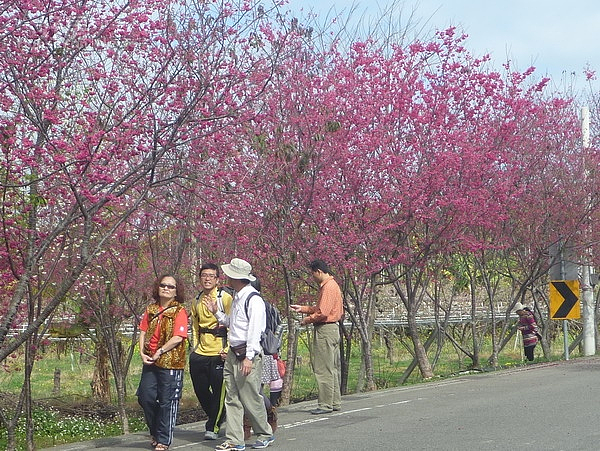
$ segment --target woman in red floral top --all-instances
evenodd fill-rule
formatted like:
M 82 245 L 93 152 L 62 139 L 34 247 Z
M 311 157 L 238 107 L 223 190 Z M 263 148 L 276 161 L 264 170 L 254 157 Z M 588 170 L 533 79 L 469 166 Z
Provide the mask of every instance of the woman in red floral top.
M 540 337 L 534 316 L 530 309 L 519 302 L 515 306 L 515 310 L 519 318 L 517 327 L 521 331 L 523 338 L 523 342 L 525 355 L 529 362 L 534 360 L 534 350 Z
M 138 402 L 143 409 L 146 422 L 152 438 L 151 445 L 155 451 L 167 451 L 172 441 L 183 384 L 183 373 L 186 360 L 186 349 L 185 342 L 187 338 L 188 320 L 187 313 L 183 305 L 185 294 L 183 283 L 174 276 L 166 274 L 157 278 L 153 286 L 153 302 L 148 305 L 140 321 L 139 349 L 143 365 L 142 374 L 137 392 Z

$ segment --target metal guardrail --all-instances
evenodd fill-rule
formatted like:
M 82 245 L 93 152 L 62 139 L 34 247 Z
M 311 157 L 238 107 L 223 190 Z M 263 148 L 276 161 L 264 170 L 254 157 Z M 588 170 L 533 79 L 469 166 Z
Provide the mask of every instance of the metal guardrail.
M 23 324 L 9 330 L 8 337 L 15 337 L 23 333 L 27 330 L 28 326 L 29 325 Z M 128 324 L 130 325 L 124 325 L 120 327 L 119 332 L 120 333 L 126 336 L 132 336 L 135 330 L 135 326 Z M 45 333 L 47 339 L 54 340 L 58 339 L 62 340 L 66 338 L 53 337 L 51 333 Z M 95 332 L 95 328 L 91 328 L 89 332 Z
M 468 323 L 475 321 L 482 322 L 491 322 L 492 318 L 488 305 L 481 302 L 477 302 L 474 319 L 471 314 L 473 305 L 469 302 L 462 302 L 454 305 L 453 309 L 456 313 L 452 314 L 448 321 L 451 324 Z M 375 327 L 408 327 L 408 322 L 405 309 L 399 301 L 393 301 L 394 307 L 386 309 L 375 321 Z M 418 316 L 416 321 L 418 325 L 425 326 L 429 326 L 436 323 L 433 308 L 431 304 L 424 304 L 422 313 Z M 503 302 L 499 302 L 494 305 L 497 313 L 496 319 L 501 322 L 509 305 Z M 131 323 L 121 326 L 119 332 L 125 336 L 132 336 L 135 331 L 135 326 Z M 10 330 L 9 336 L 17 336 L 25 331 L 28 327 L 25 323 Z M 75 319 L 74 316 L 57 319 L 55 322 L 59 323 L 68 324 Z M 510 318 L 516 319 L 517 315 L 511 312 Z M 440 316 L 440 321 L 443 321 L 443 316 Z M 347 321 L 348 326 L 352 325 Z
M 380 318 L 375 320 L 374 325 L 376 328 L 387 327 L 408 327 L 408 321 L 405 315 L 404 316 L 392 318 Z M 454 324 L 469 323 L 473 322 L 473 317 L 469 314 L 452 315 L 448 319 L 448 324 Z M 436 324 L 436 319 L 434 315 L 420 315 L 416 321 L 419 326 L 430 326 Z M 10 329 L 8 336 L 13 337 L 17 336 L 25 332 L 28 326 L 24 324 Z M 125 336 L 133 336 L 135 330 L 135 326 L 128 324 L 120 327 L 119 332 Z M 493 317 L 489 314 L 482 313 L 475 316 L 475 321 L 480 322 L 490 322 Z M 45 339 L 54 340 L 65 340 L 65 337 L 57 337 L 53 336 L 48 332 Z M 497 320 L 505 319 L 503 315 L 497 315 Z M 515 320 L 518 316 L 513 313 L 509 316 Z M 344 324 L 349 327 L 353 324 L 347 321 Z M 438 321 L 442 322 L 444 318 L 440 317 Z M 95 330 L 93 328 L 89 331 L 93 333 Z

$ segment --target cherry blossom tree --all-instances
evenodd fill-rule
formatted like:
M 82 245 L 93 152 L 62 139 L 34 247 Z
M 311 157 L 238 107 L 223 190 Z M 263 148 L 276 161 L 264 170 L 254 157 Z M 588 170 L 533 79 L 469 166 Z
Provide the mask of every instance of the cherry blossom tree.
M 0 120 L 2 195 L 3 293 L 7 302 L 3 304 L 0 322 L 0 362 L 26 342 L 46 322 L 116 232 L 140 206 L 181 176 L 191 153 L 202 153 L 190 145 L 240 121 L 241 111 L 266 88 L 275 58 L 267 58 L 272 49 L 262 50 L 255 47 L 268 27 L 261 28 L 267 12 L 247 2 L 224 6 L 218 2 L 140 1 L 74 3 L 61 0 L 40 3 L 23 0 L 7 3 L 0 17 L 2 24 L 0 84 L 3 110 Z M 10 333 L 11 328 L 25 321 L 25 332 L 16 336 Z M 18 413 L 11 421 L 16 424 Z
M 507 78 L 485 69 L 486 58 L 474 59 L 465 50 L 462 37 L 451 29 L 439 34 L 433 42 L 416 42 L 387 56 L 366 43 L 357 43 L 351 56 L 332 71 L 337 80 L 331 91 L 342 132 L 335 135 L 336 143 L 327 149 L 330 165 L 319 186 L 323 195 L 314 197 L 325 202 L 313 204 L 311 213 L 326 253 L 360 272 L 386 270 L 406 308 L 416 357 L 423 377 L 433 376 L 415 321 L 430 279 L 431 267 L 440 257 L 465 249 L 472 251 L 496 245 L 467 232 L 471 229 L 495 230 L 508 219 L 513 198 L 519 194 L 523 176 L 531 177 L 532 167 L 526 165 L 528 151 L 533 154 L 542 140 L 553 139 L 558 151 L 573 142 L 577 134 L 573 121 L 573 110 L 564 102 L 545 99 L 538 94 L 544 90 L 545 80 L 525 86 L 530 70 L 522 74 L 507 72 Z M 554 120 L 570 115 L 571 121 Z
M 3 158 L 2 168 L 3 216 L 3 241 L 7 266 L 4 288 L 7 292 L 0 327 L 0 362 L 30 338 L 51 315 L 112 233 L 137 206 L 152 186 L 160 184 L 162 178 L 154 172 L 173 147 L 160 116 L 153 121 L 152 104 L 158 99 L 167 100 L 171 95 L 162 81 L 173 55 L 170 47 L 157 45 L 148 53 L 148 37 L 153 34 L 158 37 L 168 30 L 163 21 L 150 19 L 151 11 L 138 4 L 114 6 L 49 2 L 42 3 L 16 1 L 3 10 L 2 69 L 1 73 L 3 114 L 1 119 Z M 23 307 L 35 306 L 28 316 L 26 332 L 17 336 L 9 335 L 10 328 L 23 321 Z M 14 445 L 9 426 L 9 448 Z M 118 206 L 119 215 L 109 209 L 113 205 Z M 13 416 L 11 427 L 17 422 L 18 412 Z

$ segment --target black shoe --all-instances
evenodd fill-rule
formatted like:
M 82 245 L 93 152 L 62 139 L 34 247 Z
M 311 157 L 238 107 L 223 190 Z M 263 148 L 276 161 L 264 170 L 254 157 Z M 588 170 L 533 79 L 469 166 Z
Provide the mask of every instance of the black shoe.
M 309 412 L 314 415 L 327 414 L 332 412 L 332 410 L 323 409 L 319 408 L 312 410 Z
M 333 411 L 340 411 L 341 409 L 341 407 L 333 407 Z

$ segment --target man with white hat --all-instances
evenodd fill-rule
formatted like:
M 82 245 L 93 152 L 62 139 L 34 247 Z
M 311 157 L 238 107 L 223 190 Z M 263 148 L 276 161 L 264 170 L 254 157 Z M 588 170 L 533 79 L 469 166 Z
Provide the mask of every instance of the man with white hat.
M 257 291 L 249 284 L 256 279 L 251 273 L 253 267 L 246 261 L 235 257 L 230 263 L 220 267 L 228 279 L 228 283 L 236 292 L 233 300 L 230 316 L 219 310 L 215 302 L 207 300 L 205 305 L 215 316 L 219 322 L 229 328 L 228 337 L 230 348 L 225 361 L 224 372 L 226 391 L 225 403 L 227 414 L 226 441 L 215 448 L 217 450 L 245 450 L 243 423 L 244 411 L 251 421 L 254 432 L 258 438 L 251 448 L 258 449 L 268 447 L 274 440 L 273 431 L 267 420 L 267 416 L 260 390 L 262 366 L 262 349 L 260 345 L 260 338 L 266 327 L 266 313 L 263 299 L 259 295 L 253 295 L 245 306 L 249 295 Z

